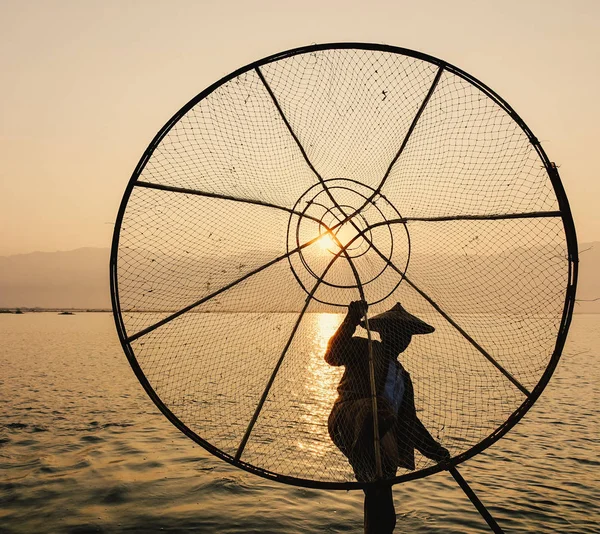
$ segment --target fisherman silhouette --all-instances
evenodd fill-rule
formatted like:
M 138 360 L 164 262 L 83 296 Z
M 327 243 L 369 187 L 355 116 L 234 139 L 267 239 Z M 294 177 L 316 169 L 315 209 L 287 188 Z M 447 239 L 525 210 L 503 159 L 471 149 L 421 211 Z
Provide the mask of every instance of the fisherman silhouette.
M 407 349 L 414 334 L 428 334 L 434 332 L 434 328 L 408 312 L 398 303 L 392 309 L 369 319 L 369 330 L 379 333 L 381 341 L 372 340 L 372 354 L 375 383 L 382 477 L 378 477 L 375 454 L 373 407 L 369 366 L 369 339 L 354 336 L 357 326 L 366 327 L 364 317 L 369 306 L 363 300 L 350 302 L 345 319 L 329 341 L 325 361 L 332 366 L 346 366 L 337 389 L 338 395 L 329 417 L 328 426 L 331 439 L 348 459 L 359 482 L 373 482 L 364 489 L 364 534 L 387 534 L 393 532 L 396 520 L 390 479 L 394 478 L 398 467 L 413 470 L 415 466 L 414 449 L 439 463 L 450 458 L 449 451 L 433 438 L 416 415 L 413 386 L 409 374 L 397 360 L 398 355 Z

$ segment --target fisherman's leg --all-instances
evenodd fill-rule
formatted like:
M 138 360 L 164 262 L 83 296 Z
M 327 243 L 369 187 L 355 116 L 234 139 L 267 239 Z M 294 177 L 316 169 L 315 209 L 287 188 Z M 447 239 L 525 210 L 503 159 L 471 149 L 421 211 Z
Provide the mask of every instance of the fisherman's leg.
M 354 426 L 355 430 L 354 445 L 363 448 L 371 447 L 373 443 L 374 431 L 373 405 L 371 399 L 361 399 L 360 403 L 356 403 L 357 407 L 355 413 Z M 396 423 L 396 415 L 392 409 L 388 401 L 381 397 L 377 397 L 378 417 L 378 427 L 380 440 L 385 436 Z
M 394 530 L 396 523 L 396 518 L 393 500 L 392 487 L 389 485 L 381 485 L 373 487 L 365 488 L 364 513 L 364 534 L 391 534 Z

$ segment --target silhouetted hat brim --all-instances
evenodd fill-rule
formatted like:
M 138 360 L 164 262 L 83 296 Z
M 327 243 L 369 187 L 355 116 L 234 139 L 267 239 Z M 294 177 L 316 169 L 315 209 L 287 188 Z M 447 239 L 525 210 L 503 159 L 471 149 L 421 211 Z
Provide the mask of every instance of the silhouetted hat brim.
M 408 312 L 398 303 L 391 309 L 375 316 L 369 319 L 369 328 L 374 331 L 379 332 L 396 328 L 402 330 L 408 334 L 427 334 L 435 332 L 435 328 Z M 366 324 L 363 319 L 359 324 L 366 329 Z

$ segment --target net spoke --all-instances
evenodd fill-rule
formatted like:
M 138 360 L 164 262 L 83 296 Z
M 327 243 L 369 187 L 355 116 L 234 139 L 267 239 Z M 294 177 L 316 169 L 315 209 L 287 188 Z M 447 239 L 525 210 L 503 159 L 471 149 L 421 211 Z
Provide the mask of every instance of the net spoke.
M 442 65 L 438 70 L 434 79 L 426 95 L 409 128 L 400 147 L 390 163 L 380 183 L 370 197 L 356 210 L 350 215 L 346 215 L 344 220 L 342 223 L 352 219 L 357 214 L 361 212 L 380 192 L 388 178 L 390 173 L 403 151 L 417 123 L 432 95 L 444 70 Z
M 234 287 L 240 283 L 259 273 L 269 267 L 287 258 L 305 248 L 315 243 L 321 237 L 319 236 L 284 254 L 279 256 L 242 276 L 208 295 L 202 298 L 157 322 L 128 337 L 126 341 L 130 343 L 151 332 L 164 325 L 224 292 Z
M 270 377 L 265 388 L 254 413 L 249 423 L 245 433 L 235 454 L 234 460 L 238 462 L 242 454 L 261 411 L 275 379 L 302 320 L 313 297 L 309 295 L 306 299 L 305 303 L 295 323 L 291 333 Z M 314 294 L 320 284 L 320 281 L 315 284 L 312 294 Z
M 476 341 L 462 328 L 432 299 L 422 290 L 418 287 L 405 275 L 404 280 L 416 291 L 443 317 L 474 347 L 516 387 L 528 398 L 532 393 L 526 388 L 499 363 Z
M 373 348 L 371 331 L 369 324 L 368 316 L 365 313 L 365 319 L 368 341 L 368 363 L 372 413 L 373 417 L 373 433 L 375 460 L 377 477 L 382 478 L 383 474 L 381 457 L 378 412 L 378 406 L 375 376 Z M 332 234 L 335 240 L 345 257 L 353 273 L 357 286 L 361 300 L 366 301 L 364 290 L 358 271 L 355 265 L 347 251 L 347 246 L 343 247 L 336 235 Z M 356 231 L 360 234 L 360 229 L 351 218 L 349 220 Z M 338 208 L 346 220 L 348 218 L 343 208 L 336 203 Z M 329 196 L 333 199 L 331 193 L 327 190 Z
M 409 140 L 411 135 L 437 86 L 442 74 L 444 71 L 444 65 L 440 66 L 432 83 L 408 130 L 400 147 L 390 163 L 385 173 L 372 198 L 381 191 L 391 172 L 394 166 L 404 150 Z
M 311 162 L 303 146 L 285 115 L 277 99 L 270 86 L 266 80 L 260 68 L 256 66 L 255 70 L 271 98 L 280 116 L 299 149 L 306 163 L 321 183 L 323 183 L 323 178 Z
M 509 213 L 505 214 L 472 215 L 457 215 L 433 217 L 402 217 L 388 220 L 370 225 L 365 230 L 365 232 L 383 226 L 398 224 L 404 224 L 412 222 L 431 222 L 468 221 L 482 221 L 524 219 L 547 218 L 556 218 L 564 216 L 561 211 L 541 211 L 539 212 Z M 335 224 L 330 230 L 335 230 L 339 225 Z
M 477 215 L 457 215 L 433 217 L 407 217 L 388 221 L 389 224 L 405 223 L 410 222 L 434 222 L 457 221 L 463 220 L 474 221 L 501 220 L 540 218 L 548 218 L 561 217 L 563 212 L 557 211 L 541 211 L 539 212 L 511 213 L 501 214 Z
M 528 397 L 532 394 L 499 363 L 478 343 L 463 329 L 436 303 L 424 291 L 419 288 L 399 269 L 395 266 L 393 262 L 389 259 L 379 250 L 375 244 L 370 241 L 367 236 L 362 236 L 365 241 L 369 242 L 373 249 L 382 259 L 388 263 L 390 267 L 403 277 L 404 280 L 428 302 L 439 313 L 473 346 L 513 384 L 525 395 Z
M 132 342 L 164 325 L 224 292 L 273 265 L 287 258 L 313 244 L 321 238 L 320 235 L 262 265 L 239 278 L 174 313 L 134 334 L 126 339 L 128 343 Z M 338 223 L 329 229 L 321 220 L 297 211 L 281 208 L 302 218 L 306 218 L 314 221 L 322 225 L 332 235 L 334 235 L 334 230 L 339 227 L 342 223 Z M 361 298 L 365 298 L 362 290 L 362 285 L 355 268 L 349 257 L 348 259 L 357 281 Z M 346 249 L 351 243 L 340 249 L 340 254 L 344 254 L 347 257 Z M 273 207 L 279 207 L 274 204 Z
M 285 115 L 275 95 L 259 67 L 258 66 L 255 70 L 270 96 L 290 134 L 297 145 L 305 161 L 311 170 L 315 175 L 334 205 L 339 209 L 340 207 L 338 203 L 331 193 L 321 174 L 319 173 L 310 160 L 304 148 Z
M 321 284 L 324 278 L 337 259 L 345 252 L 345 247 L 332 258 L 306 298 L 304 305 L 295 323 L 291 333 L 285 345 L 266 386 L 239 446 L 235 455 L 235 461 L 239 461 L 247 443 L 251 433 L 259 416 L 280 368 L 302 320 L 314 295 Z
M 321 224 L 320 220 L 309 215 L 303 214 L 287 207 L 254 199 L 238 197 L 230 195 L 226 195 L 217 193 L 212 193 L 198 190 L 140 181 L 136 181 L 135 186 L 145 188 L 185 194 L 195 195 L 199 196 L 249 204 L 272 208 L 290 213 L 301 217 L 305 217 Z

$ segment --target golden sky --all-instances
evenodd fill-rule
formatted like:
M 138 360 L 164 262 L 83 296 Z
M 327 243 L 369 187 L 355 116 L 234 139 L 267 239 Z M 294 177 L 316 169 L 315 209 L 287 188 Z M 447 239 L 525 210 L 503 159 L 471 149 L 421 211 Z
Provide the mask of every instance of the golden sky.
M 600 240 L 600 182 L 598 178 L 597 143 L 600 138 L 600 2 L 593 0 L 510 0 L 500 3 L 489 0 L 415 1 L 253 1 L 49 0 L 43 1 L 1 0 L 2 31 L 0 35 L 0 215 L 0 255 L 72 249 L 85 246 L 109 247 L 113 223 L 123 191 L 136 163 L 153 136 L 180 107 L 207 86 L 237 68 L 275 52 L 313 43 L 352 41 L 383 43 L 422 51 L 455 64 L 486 83 L 511 104 L 540 140 L 550 158 L 558 164 L 573 211 L 580 241 Z

